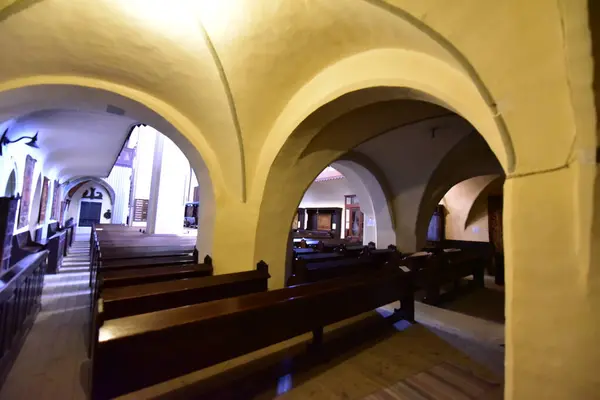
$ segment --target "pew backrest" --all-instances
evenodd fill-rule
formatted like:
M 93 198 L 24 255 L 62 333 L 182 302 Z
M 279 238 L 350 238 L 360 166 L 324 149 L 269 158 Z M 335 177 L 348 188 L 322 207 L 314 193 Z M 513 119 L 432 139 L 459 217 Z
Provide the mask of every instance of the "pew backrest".
M 99 332 L 99 340 L 95 348 L 92 363 L 92 398 L 110 398 L 183 375 L 271 345 L 373 309 L 397 300 L 412 304 L 412 295 L 409 279 L 400 269 L 390 267 L 373 274 L 368 274 L 232 298 L 145 314 L 105 321 Z

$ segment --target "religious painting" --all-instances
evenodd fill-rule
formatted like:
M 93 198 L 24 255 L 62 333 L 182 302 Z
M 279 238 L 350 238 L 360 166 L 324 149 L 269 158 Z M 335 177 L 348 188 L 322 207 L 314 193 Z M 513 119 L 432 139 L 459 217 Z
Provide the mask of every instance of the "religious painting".
M 29 155 L 27 155 L 25 164 L 23 181 L 23 185 L 21 201 L 19 212 L 18 222 L 17 229 L 22 228 L 28 225 L 28 220 L 30 207 L 31 195 L 31 189 L 34 169 L 36 161 Z
M 317 230 L 331 230 L 331 214 L 326 213 L 328 214 L 323 213 L 325 214 L 318 214 L 317 217 Z
M 51 219 L 53 220 L 57 220 L 59 212 L 60 201 L 59 196 L 60 198 L 60 186 L 57 180 L 54 181 L 53 194 L 52 200 Z
M 45 220 L 47 208 L 48 199 L 49 185 L 50 183 L 48 178 L 44 177 L 43 181 L 41 197 L 40 202 L 40 206 L 38 218 L 38 223 L 43 223 Z
M 60 213 L 59 220 L 62 225 L 64 222 L 64 214 L 66 210 L 67 206 L 67 205 L 66 201 L 61 201 L 60 204 Z

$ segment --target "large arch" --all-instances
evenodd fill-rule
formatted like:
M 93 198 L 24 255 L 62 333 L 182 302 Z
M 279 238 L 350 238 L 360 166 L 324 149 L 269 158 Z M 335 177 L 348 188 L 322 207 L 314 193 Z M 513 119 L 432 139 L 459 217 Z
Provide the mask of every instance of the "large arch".
M 358 198 L 361 209 L 365 216 L 365 224 L 363 240 L 364 243 L 373 242 L 380 247 L 385 247 L 396 242 L 393 222 L 392 209 L 390 206 L 388 186 L 385 181 L 385 177 L 369 161 L 357 154 L 350 154 L 345 157 L 339 159 L 332 163 L 332 166 L 345 176 L 348 181 L 349 187 L 353 189 Z
M 477 212 L 477 204 L 482 201 L 485 201 L 489 193 L 497 191 L 501 192 L 501 188 L 505 177 L 497 175 L 485 175 L 473 178 L 472 185 L 474 188 L 474 196 L 469 198 L 468 210 L 463 219 L 463 229 L 466 230 L 475 220 L 478 217 Z
M 149 124 L 171 139 L 181 150 L 187 158 L 202 187 L 203 206 L 200 210 L 205 228 L 198 237 L 197 248 L 204 254 L 213 254 L 214 202 L 215 193 L 218 189 L 213 184 L 213 178 L 203 155 L 197 149 L 197 138 L 192 144 L 168 119 L 138 100 L 138 96 L 121 87 L 98 82 L 94 80 L 57 77 L 50 77 L 45 84 L 33 83 L 31 79 L 8 83 L 9 90 L 0 91 L 0 113 L 3 118 L 12 118 L 17 123 L 22 115 L 54 115 L 49 113 L 41 114 L 39 110 L 76 110 L 92 114 L 97 113 L 106 113 L 107 104 L 121 110 L 126 117 L 126 126 L 121 136 L 126 137 L 131 127 L 141 123 Z M 65 182 L 76 182 L 83 177 L 64 175 L 64 171 L 75 172 L 76 168 L 66 170 L 59 165 L 60 161 L 74 157 L 85 165 L 87 155 L 75 155 L 57 140 L 52 140 L 46 144 L 54 147 L 39 160 Z M 151 105 L 158 104 L 158 110 L 164 110 L 172 118 L 179 121 L 177 113 L 155 102 Z M 93 178 L 107 189 L 114 205 L 115 192 L 99 178 Z M 109 163 L 115 162 L 122 145 L 119 141 L 117 153 L 111 156 Z M 208 157 L 215 157 L 209 148 Z M 215 178 L 219 180 L 220 167 Z M 192 135 L 199 134 L 197 130 L 193 130 Z M 188 127 L 183 117 L 184 123 L 179 125 Z M 42 149 L 48 145 L 42 143 Z M 105 90 L 104 87 L 114 90 Z
M 474 177 L 488 175 L 493 176 L 504 175 L 504 171 L 493 153 L 477 132 L 471 132 L 452 148 L 439 163 L 429 179 L 421 197 L 419 204 L 414 227 L 415 235 L 417 239 L 417 247 L 421 247 L 425 244 L 428 225 L 432 215 L 438 203 L 451 188 L 458 183 Z
M 74 187 L 85 182 L 91 182 L 103 187 L 108 193 L 110 198 L 111 204 L 115 204 L 116 195 L 115 191 L 110 184 L 103 179 L 96 177 L 87 177 L 78 177 L 70 179 L 61 185 L 62 190 L 62 194 L 61 198 L 66 199 L 70 190 Z

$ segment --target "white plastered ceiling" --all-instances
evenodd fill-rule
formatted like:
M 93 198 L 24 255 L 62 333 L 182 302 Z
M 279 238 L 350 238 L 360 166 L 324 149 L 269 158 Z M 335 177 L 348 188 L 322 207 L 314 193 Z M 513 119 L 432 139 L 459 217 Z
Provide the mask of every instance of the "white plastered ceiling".
M 120 96 L 107 92 L 83 87 L 43 85 L 29 87 L 0 93 L 0 122 L 8 122 L 8 137 L 13 140 L 38 133 L 38 145 L 44 157 L 44 164 L 47 172 L 54 172 L 61 182 L 76 176 L 107 177 L 132 127 L 142 118 L 150 116 L 148 112 L 144 113 L 145 108 Z M 112 112 L 106 111 L 110 105 Z

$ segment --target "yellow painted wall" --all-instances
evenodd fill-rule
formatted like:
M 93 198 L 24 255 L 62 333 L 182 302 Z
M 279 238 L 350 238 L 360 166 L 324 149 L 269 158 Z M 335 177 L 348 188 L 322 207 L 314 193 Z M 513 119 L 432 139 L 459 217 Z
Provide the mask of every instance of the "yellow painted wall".
M 489 0 L 454 3 L 442 0 L 355 0 L 274 1 L 236 0 L 184 2 L 99 0 L 95 1 L 45 0 L 0 9 L 0 54 L 10 55 L 10 62 L 0 63 L 0 93 L 32 85 L 53 84 L 88 86 L 114 92 L 153 111 L 152 124 L 181 147 L 192 164 L 206 167 L 203 175 L 198 175 L 202 193 L 212 191 L 200 220 L 209 227 L 198 243 L 213 254 L 216 274 L 251 269 L 259 258 L 271 263 L 271 286 L 281 286 L 290 221 L 304 191 L 320 170 L 356 146 L 388 130 L 453 111 L 464 117 L 485 140 L 506 172 L 504 221 L 507 293 L 506 399 L 594 399 L 599 392 L 599 352 L 600 266 L 593 250 L 599 236 L 595 224 L 598 199 L 594 197 L 596 135 L 591 44 L 586 0 L 541 1 Z M 3 96 L 3 111 L 17 104 L 48 108 L 56 98 L 24 99 L 11 103 Z
M 445 238 L 451 240 L 477 241 L 482 242 L 489 242 L 488 196 L 501 194 L 501 189 L 504 178 L 494 175 L 486 175 L 468 179 L 453 186 L 445 195 L 439 203 L 445 207 Z

